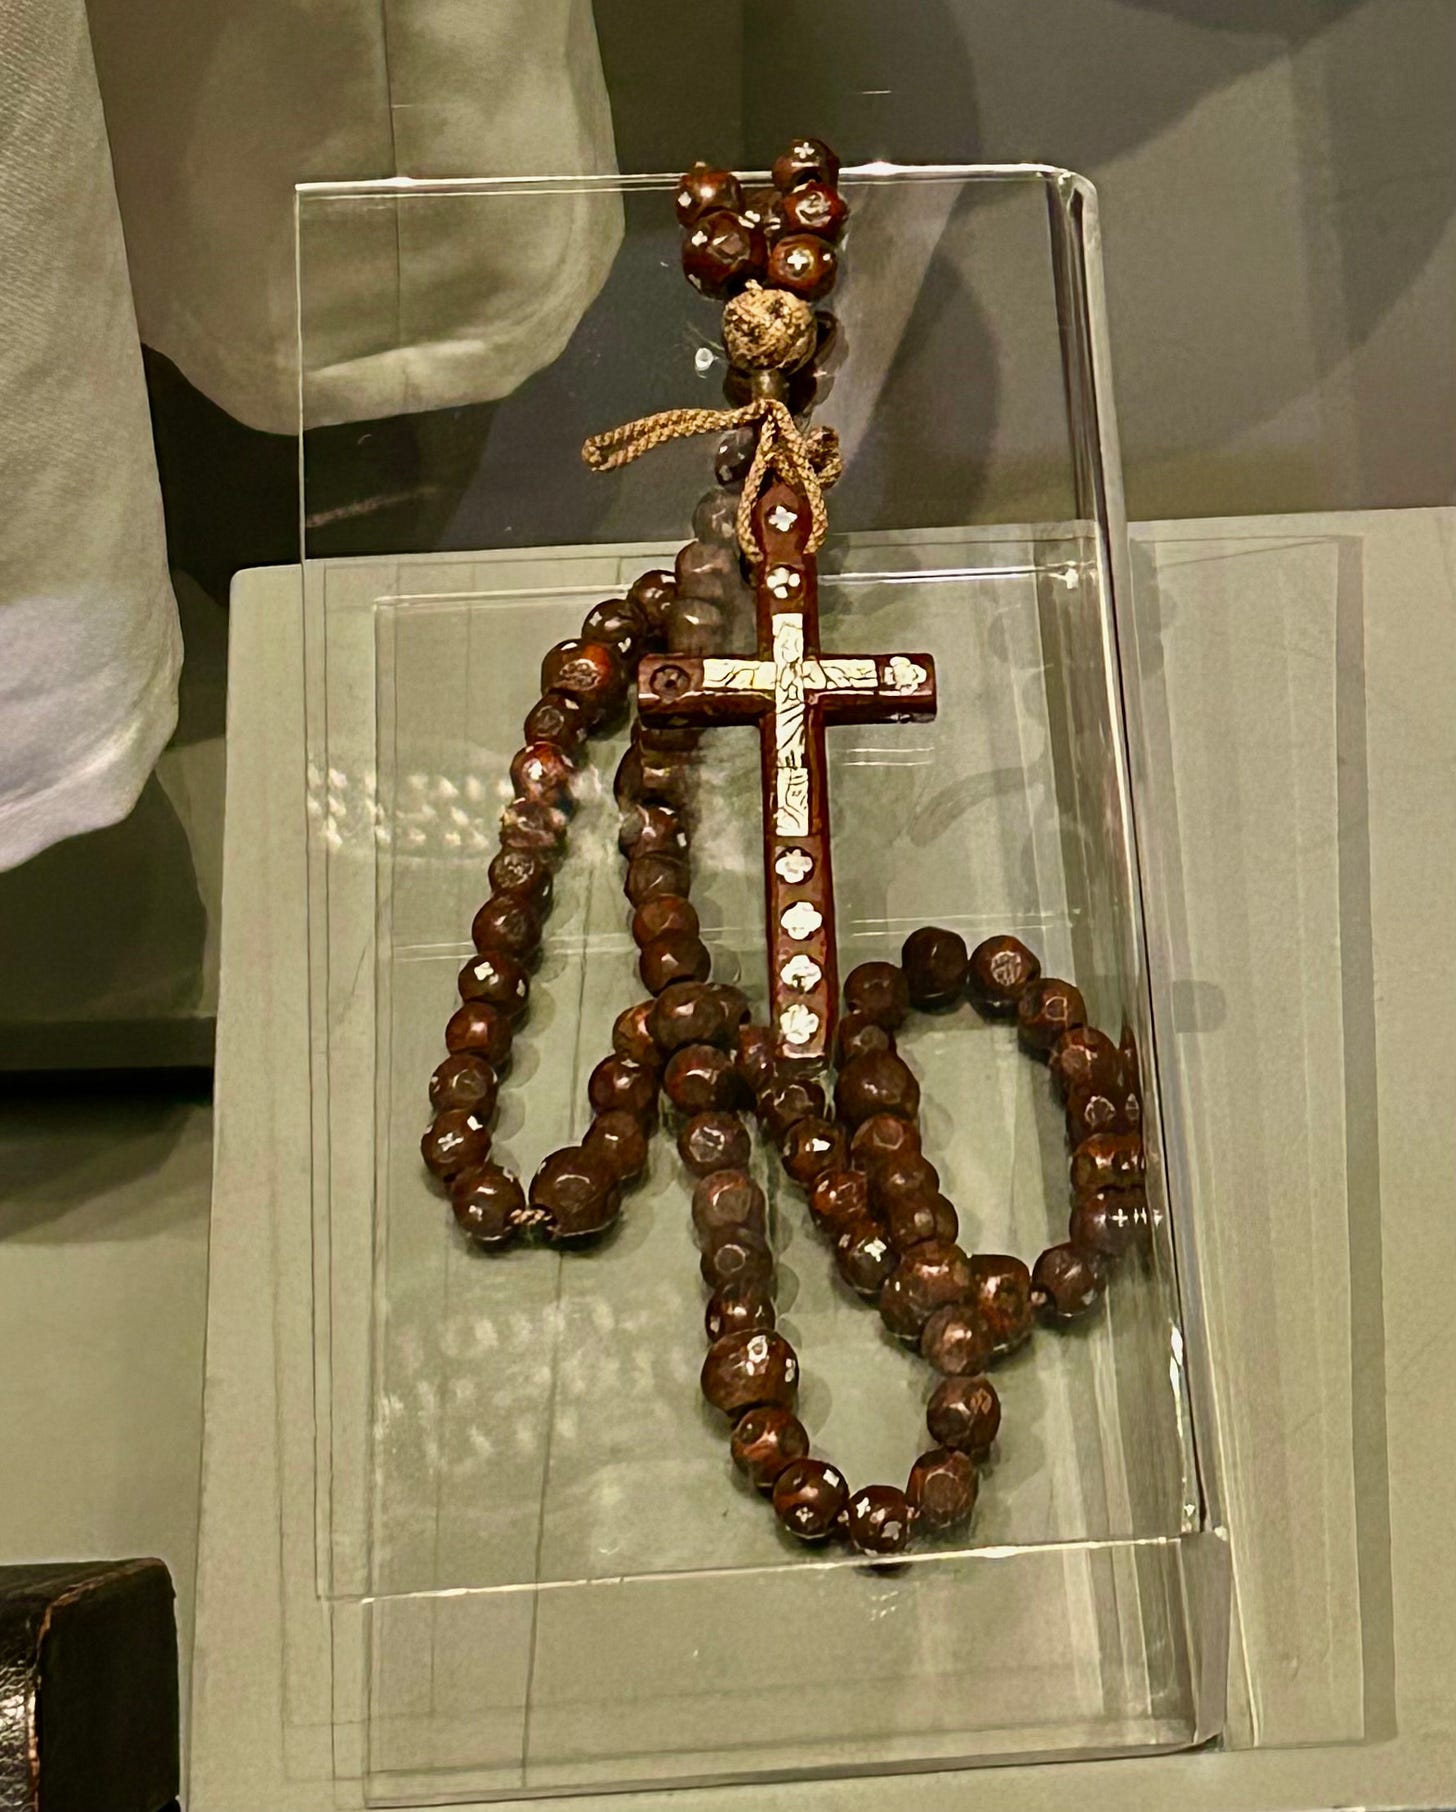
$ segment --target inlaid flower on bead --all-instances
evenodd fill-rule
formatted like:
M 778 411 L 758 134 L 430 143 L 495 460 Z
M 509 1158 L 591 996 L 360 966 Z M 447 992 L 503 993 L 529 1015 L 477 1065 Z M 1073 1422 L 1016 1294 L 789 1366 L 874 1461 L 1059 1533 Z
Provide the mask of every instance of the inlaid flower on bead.
M 784 1039 L 790 1044 L 796 1046 L 803 1045 L 811 1040 L 819 1028 L 819 1016 L 802 1003 L 792 1003 L 779 1015 L 779 1026 Z
M 789 959 L 782 967 L 780 977 L 784 984 L 801 992 L 810 992 L 821 981 L 822 972 L 818 964 L 809 957 L 801 953 Z
M 896 655 L 886 661 L 884 670 L 885 684 L 897 691 L 913 691 L 923 685 L 928 677 L 925 668 L 901 655 Z
M 819 930 L 823 922 L 822 912 L 809 901 L 801 900 L 787 908 L 780 919 L 781 927 L 789 936 L 797 940 L 806 939 Z
M 767 516 L 768 525 L 780 533 L 786 533 L 795 525 L 797 518 L 794 512 L 782 503 L 778 503 Z
M 805 850 L 797 849 L 788 849 L 781 852 L 775 861 L 775 869 L 780 878 L 790 885 L 800 885 L 812 874 L 814 865 L 812 859 Z
M 774 597 L 785 600 L 802 588 L 802 575 L 794 568 L 784 565 L 779 565 L 770 570 L 766 578 L 767 587 Z

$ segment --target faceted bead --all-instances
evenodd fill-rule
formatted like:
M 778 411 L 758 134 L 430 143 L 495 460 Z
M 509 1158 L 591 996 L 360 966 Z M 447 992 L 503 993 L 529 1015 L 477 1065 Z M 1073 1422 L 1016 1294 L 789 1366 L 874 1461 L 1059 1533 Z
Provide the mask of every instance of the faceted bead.
M 684 655 L 707 656 L 717 653 L 724 644 L 727 624 L 722 606 L 710 599 L 684 595 L 669 607 L 665 629 L 667 645 L 670 652 Z
M 696 1238 L 701 1248 L 728 1229 L 745 1228 L 765 1238 L 767 1231 L 767 1203 L 761 1187 L 744 1170 L 722 1169 L 703 1177 L 694 1188 L 691 1213 Z
M 878 1114 L 889 1114 L 912 1121 L 918 1112 L 920 1089 L 914 1074 L 898 1055 L 890 1052 L 871 1052 L 854 1058 L 840 1070 L 835 1089 L 835 1106 L 841 1118 L 854 1126 Z
M 458 989 L 462 999 L 483 1001 L 502 1010 L 514 1021 L 519 1021 L 525 1013 L 529 992 L 529 983 L 524 963 L 503 950 L 488 948 L 467 960 L 458 976 Z
M 1105 1290 L 1108 1278 L 1106 1262 L 1095 1253 L 1080 1250 L 1068 1243 L 1047 1248 L 1038 1258 L 1032 1274 L 1037 1306 L 1046 1320 L 1056 1323 L 1071 1322 L 1089 1313 L 1097 1304 Z
M 738 211 L 750 222 L 763 228 L 771 235 L 777 209 L 781 199 L 780 191 L 771 186 L 760 186 L 744 192 L 742 204 Z
M 978 1475 L 973 1463 L 964 1452 L 940 1446 L 921 1455 L 910 1469 L 906 1495 L 922 1526 L 929 1531 L 942 1531 L 964 1524 L 973 1512 L 978 1492 Z
M 704 1360 L 700 1380 L 703 1394 L 713 1406 L 735 1418 L 747 1409 L 770 1404 L 792 1409 L 797 1394 L 798 1362 L 791 1345 L 774 1331 L 756 1330 L 728 1334 L 713 1343 Z
M 635 912 L 632 924 L 632 934 L 639 947 L 643 947 L 658 938 L 673 933 L 696 937 L 699 930 L 698 914 L 689 901 L 680 895 L 661 894 L 649 897 Z
M 911 1001 L 917 1008 L 931 1010 L 952 1006 L 960 1000 L 965 986 L 969 958 L 964 940 L 954 931 L 928 926 L 914 931 L 903 944 L 901 959 Z
M 750 469 L 757 445 L 758 431 L 754 426 L 744 425 L 728 431 L 720 440 L 715 451 L 715 476 L 720 485 L 728 486 L 741 484 Z
M 807 1116 L 793 1125 L 780 1143 L 780 1152 L 785 1171 L 797 1183 L 807 1189 L 824 1171 L 843 1169 L 848 1161 L 848 1145 L 843 1129 L 831 1121 L 814 1116 Z
M 736 210 L 742 205 L 743 195 L 738 178 L 730 171 L 714 167 L 698 160 L 681 178 L 674 199 L 674 209 L 680 226 L 689 227 L 705 214 L 723 209 Z
M 838 272 L 838 260 L 832 245 L 810 234 L 791 234 L 777 238 L 768 254 L 767 281 L 771 286 L 785 289 L 809 302 L 818 301 L 832 288 Z
M 639 798 L 666 807 L 677 813 L 679 824 L 690 805 L 693 787 L 694 771 L 690 757 L 683 753 L 649 748 L 645 743 L 639 745 L 638 760 Z
M 771 1492 L 776 1481 L 789 1464 L 807 1457 L 810 1445 L 807 1433 L 796 1417 L 786 1409 L 774 1404 L 749 1410 L 735 1425 L 730 1445 L 732 1459 L 757 1490 Z
M 953 1303 L 940 1308 L 928 1318 L 921 1332 L 920 1349 L 924 1358 L 938 1372 L 947 1376 L 970 1376 L 982 1372 L 992 1356 L 993 1344 L 984 1323 L 974 1308 L 962 1303 Z
M 715 1290 L 707 1303 L 704 1320 L 706 1334 L 710 1342 L 715 1342 L 725 1335 L 758 1331 L 771 1331 L 775 1325 L 775 1308 L 768 1286 L 763 1283 L 740 1282 L 726 1284 Z
M 1047 1054 L 1063 1033 L 1086 1022 L 1086 1006 L 1080 991 L 1071 983 L 1055 978 L 1043 978 L 1029 985 L 1022 995 L 1017 1007 L 1019 1035 L 1024 1047 L 1036 1053 Z
M 802 1540 L 815 1541 L 823 1539 L 831 1533 L 843 1513 L 848 1497 L 847 1484 L 841 1472 L 830 1464 L 809 1457 L 793 1461 L 779 1473 L 772 1491 L 773 1508 L 780 1524 L 790 1533 Z
M 1071 1213 L 1069 1225 L 1069 1242 L 1080 1250 L 1090 1251 L 1113 1260 L 1145 1240 L 1147 1225 L 1146 1198 L 1141 1190 L 1104 1189 L 1093 1192 L 1078 1199 Z
M 841 1068 L 856 1057 L 874 1052 L 892 1052 L 897 1048 L 894 1034 L 889 1028 L 867 1018 L 861 1013 L 854 1011 L 841 1016 L 837 1026 L 835 1052 L 837 1063 Z
M 489 1154 L 492 1137 L 488 1123 L 469 1108 L 448 1108 L 439 1113 L 421 1140 L 421 1153 L 426 1166 L 435 1176 L 447 1180 L 484 1162 Z
M 642 609 L 650 636 L 661 636 L 665 630 L 667 609 L 675 599 L 676 589 L 673 574 L 662 569 L 651 569 L 640 576 L 629 589 L 628 599 Z
M 577 699 L 590 727 L 615 713 L 625 699 L 628 681 L 627 670 L 615 651 L 602 642 L 570 639 L 555 645 L 544 658 L 541 671 L 542 689 L 563 692 Z
M 970 955 L 965 991 L 973 1004 L 987 1017 L 1007 1017 L 1013 1015 L 1026 989 L 1041 976 L 1041 963 L 1020 940 L 1009 936 L 999 936 L 984 940 Z
M 727 983 L 711 983 L 711 991 L 721 1007 L 727 1036 L 721 1040 L 723 1048 L 732 1050 L 739 1030 L 750 1018 L 751 1009 L 746 995 L 735 985 Z
M 879 1214 L 888 1215 L 897 1203 L 932 1197 L 940 1193 L 939 1176 L 935 1167 L 918 1151 L 877 1166 L 869 1172 L 872 1202 Z
M 601 641 L 614 650 L 622 662 L 629 667 L 634 666 L 648 632 L 646 616 L 640 606 L 629 600 L 608 599 L 597 604 L 584 618 L 580 632 L 582 641 Z
M 876 1298 L 897 1265 L 896 1256 L 879 1224 L 867 1216 L 852 1220 L 840 1229 L 835 1241 L 836 1265 L 846 1283 L 860 1295 L 870 1299 Z
M 773 1254 L 763 1234 L 742 1226 L 720 1230 L 705 1246 L 700 1257 L 700 1271 L 704 1282 L 712 1291 L 730 1284 L 757 1284 L 765 1287 L 772 1279 L 774 1268 Z
M 528 745 L 540 742 L 550 743 L 570 756 L 580 747 L 588 728 L 586 715 L 577 699 L 566 692 L 547 691 L 529 711 L 523 725 L 524 740 Z
M 720 1169 L 744 1169 L 751 1155 L 751 1144 L 748 1131 L 737 1114 L 714 1110 L 693 1116 L 685 1122 L 679 1132 L 677 1143 L 682 1160 L 693 1174 L 703 1176 Z
M 1129 1118 L 1129 1100 L 1136 1104 L 1136 1096 L 1129 1097 L 1119 1088 L 1110 1092 L 1084 1084 L 1073 1089 L 1066 1102 L 1067 1143 L 1074 1147 L 1095 1134 L 1106 1132 L 1117 1133 L 1135 1130 L 1137 1121 Z M 1140 1120 L 1140 1103 L 1135 1110 Z
M 661 1056 L 650 1029 L 649 1020 L 654 1001 L 642 1001 L 624 1010 L 614 1022 L 612 1039 L 613 1049 L 616 1054 L 646 1068 L 660 1067 Z
M 695 1045 L 681 1048 L 669 1060 L 663 1075 L 663 1088 L 673 1106 L 683 1113 L 692 1114 L 715 1108 L 733 1108 L 743 1100 L 743 1085 L 732 1057 L 714 1045 Z
M 501 814 L 499 835 L 502 848 L 533 851 L 555 859 L 564 843 L 568 822 L 566 812 L 544 800 L 514 798 Z
M 550 902 L 553 886 L 551 863 L 544 855 L 525 849 L 504 848 L 497 852 L 488 867 L 487 878 L 494 894 L 520 894 L 528 898 L 540 913 L 544 913 Z
M 711 970 L 711 956 L 701 939 L 687 932 L 668 932 L 643 946 L 639 960 L 639 972 L 644 985 L 651 993 L 659 993 L 674 983 L 705 983 Z
M 630 858 L 648 854 L 667 854 L 681 858 L 687 854 L 688 840 L 681 813 L 669 806 L 654 802 L 645 801 L 629 805 L 622 813 L 619 825 L 618 844 L 621 853 Z M 679 926 L 663 926 L 658 929 L 683 928 Z M 695 914 L 691 929 L 697 930 Z
M 1071 1184 L 1075 1195 L 1080 1196 L 1102 1189 L 1125 1189 L 1141 1187 L 1144 1175 L 1144 1155 L 1140 1135 L 1099 1133 L 1086 1139 L 1073 1150 L 1070 1163 Z
M 601 1157 L 610 1167 L 618 1181 L 627 1181 L 640 1176 L 646 1166 L 649 1152 L 648 1135 L 640 1118 L 626 1110 L 614 1109 L 601 1114 L 594 1119 L 582 1141 L 584 1149 Z
M 724 1016 L 721 1002 L 710 987 L 701 982 L 674 982 L 665 987 L 653 1003 L 648 1019 L 649 1028 L 660 1052 L 665 1056 L 685 1045 L 697 1043 L 716 1043 L 725 1035 Z
M 681 857 L 659 853 L 634 857 L 628 864 L 624 890 L 635 908 L 653 896 L 669 894 L 685 897 L 690 893 L 691 875 L 687 862 Z
M 458 1226 L 475 1243 L 487 1248 L 505 1245 L 515 1236 L 526 1207 L 525 1197 L 518 1180 L 496 1164 L 486 1163 L 458 1177 L 451 1188 L 451 1208 Z
M 472 938 L 479 953 L 500 952 L 524 960 L 530 959 L 539 949 L 541 923 L 539 914 L 527 894 L 492 894 L 477 912 L 472 923 Z
M 824 1116 L 827 1106 L 823 1087 L 814 1080 L 787 1076 L 776 1076 L 758 1095 L 757 1111 L 768 1137 L 778 1144 L 799 1120 L 811 1117 L 818 1119 Z
M 998 1396 L 990 1381 L 983 1377 L 950 1376 L 944 1379 L 933 1392 L 927 1408 L 927 1425 L 932 1438 L 941 1445 L 965 1452 L 976 1459 L 987 1455 L 999 1429 L 1001 1410 Z
M 546 1235 L 553 1243 L 569 1244 L 596 1238 L 612 1226 L 620 1213 L 620 1190 L 617 1178 L 602 1151 L 579 1146 L 565 1148 L 549 1155 L 533 1177 L 530 1189 L 530 1205 L 547 1216 Z
M 835 188 L 820 182 L 807 182 L 782 197 L 775 210 L 774 219 L 776 232 L 807 233 L 828 240 L 838 240 L 849 214 L 849 207 Z
M 701 215 L 684 236 L 682 247 L 682 267 L 690 283 L 707 297 L 723 299 L 743 288 L 752 278 L 764 276 L 768 245 L 762 228 L 752 225 L 732 210 L 724 209 Z
M 771 172 L 774 185 L 782 192 L 787 193 L 807 183 L 818 183 L 833 187 L 836 183 L 840 166 L 838 157 L 826 143 L 818 139 L 805 137 L 794 140 L 785 152 L 775 160 Z
M 1013 1255 L 977 1254 L 971 1261 L 973 1284 L 967 1300 L 979 1315 L 998 1354 L 1010 1351 L 1030 1334 L 1032 1328 L 1031 1285 L 1030 1275 L 1023 1261 Z
M 896 1200 L 887 1212 L 886 1221 L 890 1242 L 897 1252 L 903 1253 L 927 1240 L 956 1241 L 959 1230 L 958 1217 L 955 1208 L 945 1196 L 925 1194 Z
M 447 1048 L 452 1055 L 469 1052 L 479 1055 L 500 1075 L 510 1058 L 512 1030 L 509 1018 L 500 1010 L 482 1002 L 466 1002 L 447 1021 L 445 1036 Z
M 445 1059 L 435 1070 L 430 1081 L 429 1096 L 432 1109 L 437 1112 L 452 1108 L 471 1110 L 483 1121 L 489 1120 L 494 1111 L 498 1089 L 498 1079 L 494 1070 L 484 1057 L 466 1052 Z
M 860 964 L 849 973 L 843 985 L 844 1001 L 849 1011 L 890 1030 L 898 1028 L 908 1016 L 910 997 L 905 976 L 899 966 L 888 962 L 874 961 Z
M 720 605 L 731 604 L 743 587 L 737 552 L 720 543 L 695 540 L 683 546 L 676 557 L 675 572 L 679 604 L 686 598 L 705 599 Z
M 658 1078 L 654 1070 L 613 1055 L 600 1061 L 591 1072 L 588 1083 L 588 1098 L 594 1112 L 600 1114 L 618 1111 L 630 1113 L 640 1121 L 650 1122 L 655 1119 L 658 1088 Z
M 571 801 L 571 788 L 576 772 L 574 764 L 555 744 L 543 741 L 526 745 L 517 752 L 510 765 L 510 777 L 517 796 L 558 805 L 569 805 Z
M 914 1123 L 890 1114 L 876 1114 L 863 1121 L 855 1130 L 851 1140 L 851 1162 L 871 1174 L 881 1166 L 892 1166 L 907 1158 L 921 1156 L 920 1134 Z
M 1048 1069 L 1059 1093 L 1065 1101 L 1079 1086 L 1108 1090 L 1117 1087 L 1121 1079 L 1121 1055 L 1107 1035 L 1093 1027 L 1083 1025 L 1064 1032 L 1051 1048 L 1048 1058 Z
M 847 1531 L 852 1545 L 862 1553 L 880 1556 L 898 1554 L 907 1547 L 911 1535 L 912 1512 L 905 1494 L 899 1488 L 883 1485 L 872 1485 L 855 1492 L 849 1499 L 847 1509 Z
M 739 498 L 735 491 L 722 487 L 715 487 L 703 495 L 695 509 L 693 517 L 693 532 L 698 541 L 722 546 L 732 550 L 736 565 L 737 553 L 737 538 L 736 521 Z M 735 571 L 734 579 L 741 582 L 739 574 Z
M 741 1075 L 750 1092 L 756 1096 L 767 1087 L 773 1078 L 775 1061 L 774 1040 L 767 1027 L 745 1023 L 739 1027 L 734 1039 L 735 1058 Z
M 696 726 L 650 722 L 638 718 L 633 724 L 632 739 L 645 756 L 651 752 L 682 754 L 691 753 L 700 746 L 703 733 L 702 729 Z
M 835 1169 L 821 1172 L 814 1180 L 809 1192 L 809 1208 L 817 1224 L 833 1238 L 849 1222 L 869 1217 L 869 1191 L 867 1179 L 861 1172 L 847 1169 Z
M 881 1292 L 879 1302 L 881 1317 L 890 1331 L 901 1339 L 917 1342 L 928 1319 L 939 1308 L 965 1299 L 973 1286 L 970 1262 L 958 1247 L 948 1242 L 928 1241 L 901 1256 L 896 1267 Z
M 613 779 L 613 795 L 618 806 L 624 811 L 642 798 L 642 754 L 638 744 L 632 743 L 618 762 Z

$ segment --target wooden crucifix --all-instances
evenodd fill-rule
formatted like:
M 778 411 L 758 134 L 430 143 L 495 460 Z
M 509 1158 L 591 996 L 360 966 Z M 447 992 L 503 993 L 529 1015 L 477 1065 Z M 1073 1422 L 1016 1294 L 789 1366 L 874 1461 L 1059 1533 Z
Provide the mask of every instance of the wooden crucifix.
M 759 498 L 752 515 L 762 557 L 757 569 L 757 656 L 702 657 L 672 654 L 644 658 L 638 669 L 638 707 L 643 720 L 693 725 L 758 722 L 762 753 L 766 919 L 772 1028 L 778 1061 L 807 1069 L 820 1067 L 833 1051 L 838 985 L 824 730 L 826 723 L 906 722 L 934 717 L 936 705 L 933 659 L 925 653 L 864 656 L 822 655 L 819 646 L 817 562 L 807 548 L 811 524 L 807 503 L 789 484 L 776 479 Z

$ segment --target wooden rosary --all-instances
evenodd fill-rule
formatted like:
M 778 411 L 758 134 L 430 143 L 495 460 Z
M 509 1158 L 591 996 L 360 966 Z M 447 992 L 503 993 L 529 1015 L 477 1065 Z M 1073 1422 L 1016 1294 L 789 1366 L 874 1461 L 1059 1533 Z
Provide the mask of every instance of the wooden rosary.
M 935 666 L 927 653 L 830 657 L 819 651 L 815 553 L 828 526 L 822 490 L 839 474 L 833 433 L 798 426 L 824 376 L 837 324 L 814 306 L 831 290 L 848 209 L 837 188 L 838 160 L 823 143 L 805 138 L 774 163 L 772 188 L 744 191 L 733 173 L 695 164 L 676 193 L 686 275 L 701 292 L 723 300 L 729 410 L 674 410 L 595 437 L 583 454 L 605 470 L 680 435 L 719 430 L 715 487 L 702 498 L 673 572 L 649 571 L 544 656 L 541 697 L 527 716 L 484 902 L 429 1095 L 435 1117 L 421 1144 L 426 1167 L 447 1187 L 458 1228 L 480 1248 L 499 1248 L 530 1233 L 562 1249 L 598 1242 L 619 1219 L 622 1191 L 643 1174 L 663 1095 L 677 1121 L 677 1151 L 695 1181 L 691 1215 L 708 1296 L 702 1393 L 731 1422 L 731 1455 L 791 1534 L 809 1541 L 841 1534 L 864 1555 L 896 1555 L 917 1534 L 956 1529 L 970 1517 L 1001 1410 L 985 1369 L 1045 1324 L 1070 1324 L 1099 1302 L 1116 1259 L 1148 1236 L 1137 1053 L 1087 1024 L 1083 996 L 1071 982 L 1042 976 L 1037 958 L 1014 936 L 992 937 L 971 951 L 954 931 L 926 926 L 905 939 L 899 963 L 863 962 L 838 987 L 824 743 L 826 723 L 904 721 L 935 714 Z M 587 1088 L 594 1119 L 580 1144 L 548 1155 L 528 1187 L 490 1159 L 492 1118 L 567 835 L 583 742 L 619 723 L 635 676 L 636 718 L 615 779 L 633 934 L 648 998 L 624 1010 Z M 1045 1249 L 1031 1269 L 1010 1255 L 968 1255 L 917 1128 L 919 1084 L 895 1045 L 909 1012 L 947 1013 L 965 999 L 984 1017 L 1014 1022 L 1023 1049 L 1046 1064 L 1066 1112 L 1072 1204 L 1068 1240 Z M 840 1275 L 939 1376 L 926 1412 L 933 1447 L 913 1463 L 906 1485 L 850 1488 L 795 1417 L 799 1359 L 776 1328 L 765 1194 L 750 1174 L 750 1108 L 829 1243 Z M 694 758 L 704 725 L 757 722 L 762 750 L 770 1018 L 757 1025 L 741 990 L 715 982 L 690 895 Z M 758 648 L 749 656 L 723 653 L 728 609 L 743 593 L 745 569 L 754 574 Z M 816 1074 L 832 1056 L 837 1070 L 831 1105 Z

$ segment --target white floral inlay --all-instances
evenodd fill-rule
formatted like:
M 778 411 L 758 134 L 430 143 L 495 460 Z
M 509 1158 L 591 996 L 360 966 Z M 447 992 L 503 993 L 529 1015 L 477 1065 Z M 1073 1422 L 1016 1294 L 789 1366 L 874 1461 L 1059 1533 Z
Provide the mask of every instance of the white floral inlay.
M 924 667 L 902 655 L 895 655 L 886 660 L 884 667 L 885 683 L 894 691 L 912 691 L 924 684 L 928 676 Z
M 802 900 L 794 903 L 784 911 L 780 921 L 783 929 L 789 936 L 797 940 L 807 939 L 819 930 L 823 922 L 822 913 L 810 901 Z
M 794 593 L 801 589 L 802 581 L 800 573 L 794 568 L 784 565 L 779 565 L 769 570 L 765 581 L 770 592 L 776 599 L 786 599 Z
M 797 520 L 796 514 L 781 502 L 767 516 L 767 523 L 778 533 L 787 533 L 795 524 Z
M 799 849 L 789 849 L 781 852 L 775 862 L 776 873 L 788 884 L 796 886 L 802 884 L 814 870 L 813 860 L 806 851 Z
M 789 959 L 780 970 L 780 978 L 785 985 L 801 992 L 809 992 L 821 981 L 822 972 L 818 964 L 805 954 L 800 953 Z
M 819 1016 L 801 1002 L 795 1002 L 786 1007 L 779 1017 L 779 1026 L 784 1039 L 791 1045 L 799 1046 L 809 1042 L 819 1029 Z

